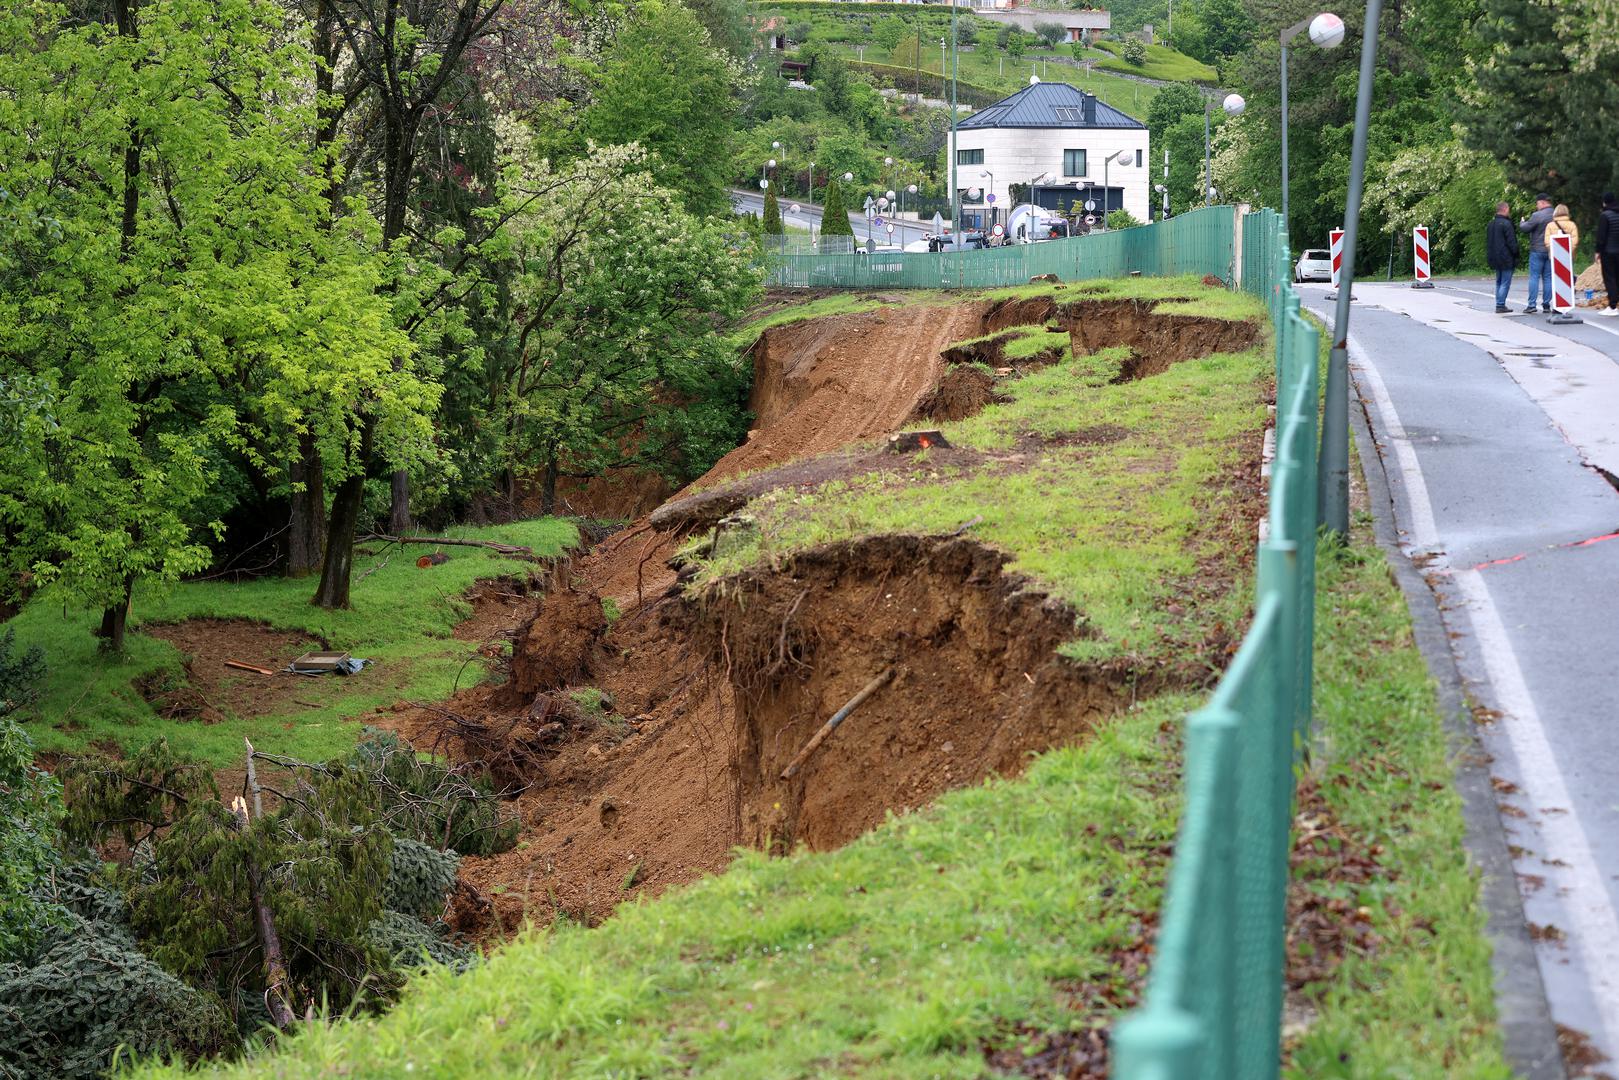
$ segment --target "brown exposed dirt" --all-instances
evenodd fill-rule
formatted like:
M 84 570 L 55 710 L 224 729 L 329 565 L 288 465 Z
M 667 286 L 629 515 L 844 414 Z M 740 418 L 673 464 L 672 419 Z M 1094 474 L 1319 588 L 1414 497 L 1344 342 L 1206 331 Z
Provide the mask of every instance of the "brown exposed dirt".
M 996 379 L 994 374 L 976 366 L 960 363 L 950 366 L 939 380 L 934 389 L 924 396 L 913 413 L 913 419 L 919 421 L 947 422 L 973 416 L 998 399 L 995 389 Z
M 753 846 L 832 848 L 847 842 L 881 821 L 886 813 L 925 805 L 947 789 L 1019 769 L 1029 753 L 1081 736 L 1130 698 L 1125 673 L 1080 667 L 1056 655 L 1056 646 L 1085 633 L 1077 612 L 1001 570 L 1008 557 L 971 540 L 894 536 L 833 545 L 805 553 L 776 569 L 748 572 L 710 594 L 695 630 L 709 654 L 723 662 L 736 699 L 737 840 Z M 895 675 L 830 735 L 792 780 L 780 776 L 821 725 L 863 687 L 889 668 Z
M 294 709 L 300 696 L 309 694 L 308 679 L 283 671 L 290 661 L 307 651 L 326 647 L 323 643 L 307 635 L 276 630 L 249 620 L 193 619 L 178 624 L 142 625 L 141 632 L 174 645 L 184 656 L 185 677 L 182 683 L 160 675 L 138 681 L 137 688 L 160 715 L 170 719 L 216 723 L 228 717 L 249 718 Z M 270 677 L 225 666 L 227 658 L 278 672 Z
M 943 353 L 952 343 L 1025 324 L 1068 324 L 1079 351 L 1149 339 L 1144 351 L 1170 350 L 1160 368 L 1142 363 L 1141 377 L 1182 358 L 1252 344 L 1256 327 L 1186 316 L 1147 317 L 1148 306 L 1090 301 L 1061 306 L 1041 299 L 938 307 L 902 306 L 793 324 L 766 331 L 753 348 L 755 432 L 690 490 L 565 568 L 531 619 L 517 628 L 509 684 L 467 692 L 442 706 L 389 713 L 380 718 L 424 749 L 432 745 L 527 771 L 516 803 L 526 827 L 518 849 L 463 862 L 467 918 L 493 934 L 559 915 L 596 922 L 627 898 L 721 870 L 737 843 L 831 847 L 846 842 L 894 812 L 923 806 L 947 789 L 1020 768 L 1030 752 L 1083 737 L 1138 692 L 1187 683 L 1188 673 L 1083 667 L 1057 657 L 1056 645 L 1086 633 L 1079 614 L 1003 571 L 1005 556 L 963 537 L 885 537 L 813 550 L 687 596 L 668 562 L 683 541 L 768 490 L 811 488 L 843 476 L 917 467 L 916 458 L 853 445 L 899 429 L 950 375 Z M 889 666 L 895 673 L 785 782 L 778 775 L 816 730 L 860 688 Z M 1008 454 L 929 450 L 926 468 L 1012 468 L 1046 446 L 1036 439 Z M 1070 440 L 1112 442 L 1126 433 L 1101 427 Z

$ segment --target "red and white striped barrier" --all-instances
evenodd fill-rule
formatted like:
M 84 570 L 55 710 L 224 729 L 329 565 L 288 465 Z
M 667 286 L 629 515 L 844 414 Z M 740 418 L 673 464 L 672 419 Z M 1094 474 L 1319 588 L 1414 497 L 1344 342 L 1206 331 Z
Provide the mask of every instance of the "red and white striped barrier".
M 1333 228 L 1330 233 L 1331 282 L 1333 291 L 1339 289 L 1344 230 L 1340 228 Z
M 1414 281 L 1411 287 L 1419 289 L 1430 289 L 1434 287 L 1431 281 L 1430 246 L 1429 230 L 1426 226 L 1420 225 L 1413 228 L 1413 245 Z
M 1574 309 L 1574 284 L 1573 247 L 1572 238 L 1564 233 L 1548 237 L 1548 249 L 1551 261 L 1552 306 L 1554 313 L 1548 321 L 1560 323 L 1576 323 L 1584 321 L 1569 313 Z

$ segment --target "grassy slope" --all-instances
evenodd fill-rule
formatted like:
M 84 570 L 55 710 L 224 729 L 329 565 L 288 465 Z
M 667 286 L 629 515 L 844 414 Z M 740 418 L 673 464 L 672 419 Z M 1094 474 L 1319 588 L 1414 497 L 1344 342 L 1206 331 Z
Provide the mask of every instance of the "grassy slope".
M 314 581 L 272 578 L 244 584 L 188 583 L 165 590 L 137 589 L 127 656 L 120 661 L 105 656 L 91 633 L 99 614 L 65 608 L 46 594 L 5 625 L 16 628 L 19 644 L 44 647 L 49 671 L 38 719 L 29 728 L 41 751 L 75 751 L 106 739 L 127 748 L 164 734 L 178 750 L 218 765 L 238 759 L 244 735 L 267 751 L 317 759 L 348 749 L 359 726 L 351 717 L 405 697 L 446 697 L 477 643 L 455 641 L 449 631 L 470 612 L 461 595 L 475 580 L 522 572 L 527 564 L 484 549 L 448 548 L 449 562 L 426 571 L 415 568 L 414 559 L 429 548 L 393 549 L 386 565 L 360 580 L 381 558 L 357 560 L 350 611 L 327 611 L 309 605 Z M 357 677 L 309 679 L 301 696 L 319 707 L 299 709 L 296 717 L 272 716 L 207 725 L 162 720 L 131 686 L 131 681 L 154 672 L 181 673 L 181 656 L 171 645 L 137 632 L 141 624 L 175 622 L 198 617 L 252 619 L 279 629 L 303 631 L 376 664 Z M 532 546 L 539 555 L 555 555 L 578 539 L 572 523 L 547 519 L 493 528 L 450 530 L 451 534 Z M 464 686 L 481 673 L 474 665 L 460 675 Z
M 842 851 L 774 860 L 744 854 L 728 872 L 653 902 L 636 902 L 597 930 L 566 926 L 529 934 L 465 977 L 439 972 L 417 979 L 397 1009 L 378 1019 L 305 1029 L 273 1059 L 214 1069 L 212 1075 L 351 1078 L 524 1076 L 982 1076 L 982 1042 L 1039 1047 L 1039 1038 L 1008 1036 L 1014 1023 L 1042 1030 L 1081 1030 L 1110 1016 L 1072 1008 L 1077 986 L 1103 999 L 1116 988 L 1113 954 L 1140 942 L 1136 913 L 1156 907 L 1174 814 L 1174 721 L 1193 701 L 1158 698 L 1119 718 L 1085 746 L 1046 753 L 1021 778 L 952 793 L 930 810 L 896 819 Z M 1327 801 L 1344 824 L 1381 843 L 1392 879 L 1369 901 L 1382 943 L 1374 953 L 1351 956 L 1318 998 L 1319 1019 L 1292 1050 L 1291 1077 L 1507 1078 L 1492 1018 L 1489 959 L 1432 689 L 1380 552 L 1362 538 L 1346 555 L 1323 555 L 1318 606 L 1318 729 L 1329 752 L 1323 771 Z M 144 1076 L 179 1076 L 181 1070 L 154 1068 Z
M 1156 86 L 1116 77 L 1099 70 L 1107 61 L 1099 61 L 1089 73 L 1078 67 L 1056 62 L 1042 64 L 1035 53 L 1015 61 L 994 48 L 980 45 L 976 50 L 960 52 L 958 79 L 1006 95 L 1026 87 L 1031 74 L 1039 75 L 1043 80 L 1069 83 L 1093 93 L 1102 101 L 1138 119 L 1144 119 L 1152 99 L 1159 90 Z M 921 64 L 923 73 L 939 78 L 941 61 L 935 48 L 931 57 L 924 51 Z M 865 59 L 885 63 L 894 63 L 892 56 L 868 45 Z M 839 45 L 838 49 L 851 58 L 857 56 L 852 46 Z M 1067 54 L 1046 53 L 1040 55 L 1059 57 Z
M 1052 437 L 1078 431 L 1124 428 L 1130 437 L 1101 445 L 1049 448 L 1027 469 L 976 469 L 922 483 L 896 484 L 893 475 L 878 475 L 825 486 L 811 496 L 785 490 L 756 500 L 748 507 L 759 528 L 749 544 L 724 544 L 724 553 L 705 570 L 706 579 L 719 578 L 745 565 L 829 541 L 886 533 L 944 533 L 980 516 L 972 535 L 1015 554 L 1012 568 L 1041 580 L 1082 611 L 1098 636 L 1068 646 L 1079 657 L 1171 658 L 1207 628 L 1199 622 L 1226 621 L 1237 612 L 1217 607 L 1190 621 L 1168 609 L 1205 559 L 1221 560 L 1235 541 L 1209 533 L 1209 493 L 1243 453 L 1254 453 L 1265 410 L 1257 389 L 1269 362 L 1257 351 L 1186 361 L 1153 378 L 1111 386 L 1124 353 L 1108 351 L 1090 356 L 1072 357 L 1002 386 L 1011 401 L 942 428 L 953 445 L 1007 453 L 1027 434 Z M 1262 306 L 1246 296 L 1205 288 L 1191 279 L 1087 282 L 1059 290 L 1060 296 L 1196 297 L 1195 306 L 1226 317 L 1261 318 Z M 1031 291 L 1025 287 L 988 294 L 1002 297 Z
M 1123 46 L 1121 42 L 1102 41 L 1094 47 L 1111 55 L 1111 59 L 1099 60 L 1096 65 L 1099 69 L 1116 71 L 1169 81 L 1190 81 L 1213 82 L 1218 76 L 1217 71 L 1210 65 L 1163 45 L 1153 44 L 1146 46 L 1146 62 L 1140 67 L 1132 66 L 1122 59 Z
M 1038 1031 L 1081 1030 L 1105 1022 L 1130 991 L 1119 961 L 1145 940 L 1143 914 L 1156 910 L 1176 808 L 1177 720 L 1196 700 L 1168 695 L 1144 702 L 1080 745 L 1041 755 L 1024 776 L 951 793 L 930 809 L 895 819 L 841 851 L 771 859 L 745 852 L 727 872 L 653 901 L 636 901 L 597 930 L 564 925 L 529 933 L 468 975 L 426 974 L 386 1016 L 330 1026 L 313 1025 L 287 1041 L 272 1060 L 218 1067 L 212 1075 L 299 1077 L 654 1076 L 982 1076 L 984 1044 L 1040 1049 Z M 1330 984 L 1312 990 L 1318 1019 L 1290 1048 L 1292 1077 L 1506 1077 L 1492 1017 L 1489 959 L 1432 687 L 1411 639 L 1405 609 L 1376 548 L 1359 536 L 1347 553 L 1324 552 L 1319 571 L 1317 673 L 1318 775 L 1329 811 L 1367 844 L 1379 843 L 1385 875 L 1352 901 L 1366 905 L 1380 945 L 1346 960 Z M 1158 284 L 1128 282 L 1124 289 L 1170 292 Z M 144 1076 L 180 1075 L 181 1070 L 153 1067 Z

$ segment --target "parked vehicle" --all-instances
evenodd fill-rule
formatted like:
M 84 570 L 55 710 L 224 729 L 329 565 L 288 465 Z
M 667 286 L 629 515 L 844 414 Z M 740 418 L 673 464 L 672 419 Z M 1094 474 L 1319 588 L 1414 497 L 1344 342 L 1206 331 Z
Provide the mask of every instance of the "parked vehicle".
M 1331 281 L 1332 277 L 1330 255 L 1329 251 L 1322 249 L 1306 249 L 1301 255 L 1294 267 L 1294 282 L 1317 281 Z

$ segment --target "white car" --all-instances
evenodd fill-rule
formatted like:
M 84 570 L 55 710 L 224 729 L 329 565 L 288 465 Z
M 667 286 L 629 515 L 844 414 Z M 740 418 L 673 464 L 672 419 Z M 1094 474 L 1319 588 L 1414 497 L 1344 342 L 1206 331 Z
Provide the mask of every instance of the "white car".
M 1317 281 L 1332 281 L 1332 271 L 1329 251 L 1322 249 L 1308 249 L 1303 252 L 1295 265 L 1294 274 L 1294 282 Z

